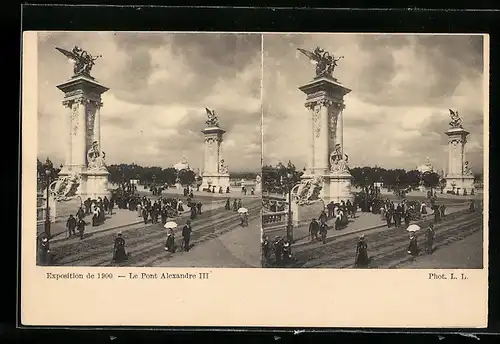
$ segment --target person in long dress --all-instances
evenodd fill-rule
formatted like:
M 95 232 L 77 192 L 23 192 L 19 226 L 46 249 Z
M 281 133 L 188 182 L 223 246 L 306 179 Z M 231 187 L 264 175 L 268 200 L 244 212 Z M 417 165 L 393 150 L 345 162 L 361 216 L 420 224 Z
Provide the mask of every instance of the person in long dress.
M 363 268 L 368 266 L 369 260 L 367 252 L 367 244 L 364 238 L 364 235 L 361 235 L 359 238 L 356 249 L 356 252 L 355 267 L 358 267 Z
M 170 252 L 173 253 L 175 252 L 175 235 L 173 229 L 170 229 L 168 232 L 167 238 L 165 246 L 165 250 Z
M 411 232 L 410 237 L 410 242 L 408 248 L 408 254 L 409 254 L 415 257 L 418 256 L 419 251 L 417 238 L 415 233 L 413 232 Z
M 118 232 L 116 239 L 115 237 L 113 256 L 113 262 L 122 262 L 128 259 L 128 256 L 125 249 L 125 241 L 123 237 L 121 232 Z

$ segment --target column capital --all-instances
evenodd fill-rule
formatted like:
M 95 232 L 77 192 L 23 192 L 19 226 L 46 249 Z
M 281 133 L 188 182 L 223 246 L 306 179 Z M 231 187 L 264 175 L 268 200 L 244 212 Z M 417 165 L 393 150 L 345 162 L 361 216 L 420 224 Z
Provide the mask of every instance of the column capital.
M 80 104 L 85 105 L 91 103 L 91 100 L 89 98 L 83 97 L 79 97 L 75 99 L 74 100 L 74 101 Z

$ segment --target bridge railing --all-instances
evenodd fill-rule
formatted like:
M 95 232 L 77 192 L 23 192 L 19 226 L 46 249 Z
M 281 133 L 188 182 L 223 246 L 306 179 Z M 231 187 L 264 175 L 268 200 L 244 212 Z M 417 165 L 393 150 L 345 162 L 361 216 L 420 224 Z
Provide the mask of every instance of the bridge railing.
M 286 211 L 281 211 L 279 212 L 274 212 L 262 213 L 262 224 L 263 228 L 273 227 L 278 226 L 285 225 L 287 222 L 288 212 Z

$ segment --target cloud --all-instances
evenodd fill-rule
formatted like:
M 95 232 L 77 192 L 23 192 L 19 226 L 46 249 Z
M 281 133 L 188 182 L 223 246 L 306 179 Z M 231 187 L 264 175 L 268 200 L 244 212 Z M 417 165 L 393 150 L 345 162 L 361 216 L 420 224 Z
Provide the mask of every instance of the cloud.
M 102 145 L 106 153 L 108 163 L 134 162 L 142 165 L 167 167 L 177 163 L 184 154 L 194 168 L 202 168 L 204 139 L 201 131 L 205 126 L 206 116 L 205 107 L 215 110 L 221 125 L 227 131 L 222 148 L 224 158 L 232 171 L 260 169 L 260 148 L 261 140 L 260 133 L 261 111 L 260 88 L 261 64 L 261 36 L 254 34 L 218 34 L 98 32 L 46 32 L 39 34 L 38 47 L 38 87 L 39 99 L 38 123 L 39 131 L 38 148 L 39 156 L 49 156 L 58 163 L 62 163 L 64 158 L 64 143 L 67 137 L 66 120 L 69 114 L 61 104 L 64 94 L 55 87 L 71 77 L 72 67 L 54 47 L 70 49 L 76 44 L 94 55 L 101 55 L 92 71 L 92 75 L 110 90 L 102 95 L 104 105 L 101 111 L 101 127 Z
M 297 47 L 312 50 L 318 45 L 336 56 L 344 56 L 333 74 L 341 83 L 353 91 L 345 96 L 344 125 L 344 145 L 351 165 L 375 165 L 391 168 L 414 168 L 425 161 L 427 156 L 437 169 L 447 169 L 447 138 L 444 133 L 448 128 L 449 108 L 457 109 L 468 132 L 467 157 L 474 171 L 482 170 L 483 140 L 483 66 L 483 36 L 418 35 L 306 34 L 296 35 L 266 34 L 263 39 L 264 47 L 264 85 L 263 106 L 264 164 L 271 164 L 291 160 L 301 168 L 306 164 L 309 152 L 311 129 L 308 112 L 303 105 L 307 96 L 297 88 L 311 80 L 314 74 L 314 66 L 310 65 L 307 57 L 297 52 Z

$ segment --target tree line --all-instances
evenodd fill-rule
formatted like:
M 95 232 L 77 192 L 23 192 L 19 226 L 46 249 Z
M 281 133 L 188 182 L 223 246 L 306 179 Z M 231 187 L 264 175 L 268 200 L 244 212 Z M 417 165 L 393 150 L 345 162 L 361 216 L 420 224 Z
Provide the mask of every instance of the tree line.
M 113 183 L 125 183 L 131 180 L 137 180 L 141 184 L 163 184 L 174 185 L 179 177 L 181 185 L 190 185 L 197 181 L 201 181 L 201 177 L 196 178 L 196 172 L 189 170 L 184 170 L 178 171 L 172 167 L 164 168 L 156 166 L 146 167 L 138 165 L 134 164 L 113 164 L 106 166 L 109 173 L 109 181 Z M 46 170 L 50 171 L 49 176 L 52 181 L 56 179 L 61 168 L 55 168 L 48 157 L 45 162 L 41 162 L 38 158 L 37 162 L 38 181 L 41 188 L 46 188 L 47 179 Z M 235 172 L 230 174 L 231 178 L 254 180 L 258 173 L 248 172 Z
M 435 172 L 428 172 L 422 173 L 418 170 L 392 169 L 387 169 L 380 167 L 371 167 L 366 166 L 350 168 L 350 172 L 353 178 L 352 183 L 354 187 L 363 187 L 371 185 L 375 183 L 382 183 L 384 187 L 393 189 L 398 188 L 410 188 L 415 189 L 422 185 L 428 188 L 437 188 L 445 186 L 445 180 L 441 178 L 439 174 Z M 279 164 L 275 166 L 264 166 L 262 177 L 264 191 L 281 193 L 286 191 L 289 184 L 294 185 L 299 182 L 304 172 L 296 169 L 295 165 L 289 161 L 287 165 Z

